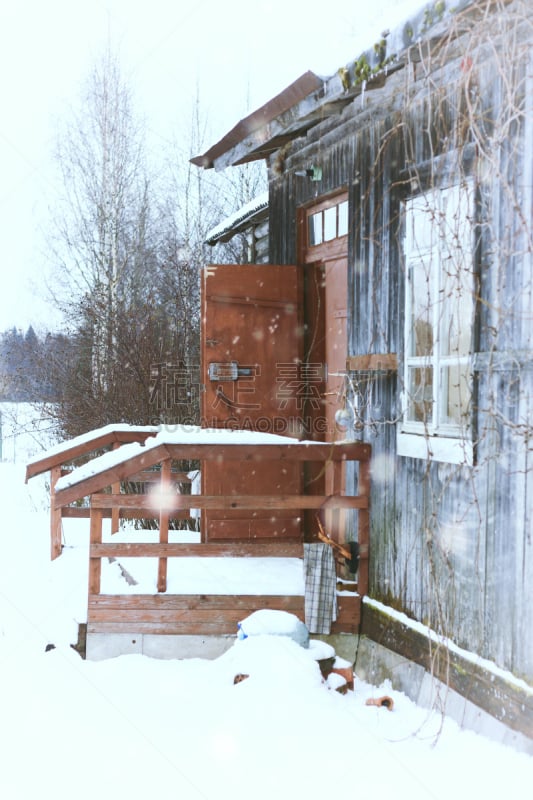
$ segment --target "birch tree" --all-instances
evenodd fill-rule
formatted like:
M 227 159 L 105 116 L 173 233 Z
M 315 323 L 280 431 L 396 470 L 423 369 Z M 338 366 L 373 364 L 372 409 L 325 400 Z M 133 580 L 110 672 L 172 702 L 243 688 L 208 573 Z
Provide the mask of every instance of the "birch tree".
M 64 315 L 74 346 L 74 358 L 65 371 L 63 399 L 58 409 L 64 435 L 70 435 L 111 422 L 151 423 L 154 410 L 150 404 L 152 367 L 167 356 L 185 358 L 184 352 L 192 348 L 198 331 L 184 325 L 198 299 L 193 286 L 198 277 L 188 278 L 195 266 L 178 256 L 185 251 L 183 233 L 174 229 L 166 216 L 160 213 L 161 199 L 156 197 L 155 181 L 148 176 L 143 125 L 136 114 L 131 91 L 122 74 L 117 58 L 108 49 L 94 68 L 85 84 L 79 105 L 66 120 L 56 148 L 62 188 L 55 210 L 54 260 L 56 265 L 55 298 Z M 176 284 L 184 288 L 179 295 L 174 294 Z M 169 314 L 171 298 L 174 312 Z
M 131 93 L 123 79 L 117 59 L 108 49 L 93 71 L 83 91 L 80 108 L 74 111 L 58 141 L 57 158 L 63 185 L 63 197 L 58 217 L 58 259 L 63 290 L 60 303 L 69 316 L 80 311 L 80 299 L 93 331 L 92 376 L 96 390 L 105 390 L 113 379 L 117 364 L 117 326 L 119 310 L 142 282 L 148 248 L 147 235 L 149 208 L 148 182 L 145 169 L 143 131 L 134 114 Z

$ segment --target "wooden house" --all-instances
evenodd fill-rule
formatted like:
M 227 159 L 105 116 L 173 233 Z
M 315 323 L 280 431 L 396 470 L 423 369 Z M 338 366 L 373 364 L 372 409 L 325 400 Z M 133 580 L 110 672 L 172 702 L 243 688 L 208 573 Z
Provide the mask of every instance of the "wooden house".
M 497 717 L 533 737 L 533 473 L 531 447 L 533 388 L 533 6 L 524 0 L 463 0 L 453 3 L 431 2 L 396 30 L 388 31 L 327 80 L 307 72 L 192 162 L 201 168 L 221 170 L 259 159 L 267 162 L 269 181 L 269 263 L 246 267 L 247 279 L 275 289 L 298 308 L 300 339 L 278 356 L 277 346 L 258 359 L 251 336 L 238 357 L 205 333 L 207 361 L 242 365 L 275 364 L 279 403 L 286 385 L 300 383 L 300 401 L 287 394 L 287 404 L 294 403 L 291 433 L 317 439 L 343 435 L 372 445 L 372 469 L 369 596 L 363 604 L 362 631 L 370 640 L 417 663 Z M 230 266 L 207 269 L 204 281 L 245 286 Z M 348 468 L 343 477 L 348 493 L 356 491 L 357 475 Z M 504 672 L 505 678 L 472 666 L 476 658 Z M 250 292 L 243 287 L 240 309 Z M 277 424 L 276 409 L 266 415 Z M 338 420 L 349 430 L 340 434 Z

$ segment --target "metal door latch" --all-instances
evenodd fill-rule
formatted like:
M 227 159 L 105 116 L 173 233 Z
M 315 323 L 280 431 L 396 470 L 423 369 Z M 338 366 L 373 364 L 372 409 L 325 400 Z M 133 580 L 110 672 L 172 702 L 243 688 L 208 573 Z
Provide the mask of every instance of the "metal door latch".
M 251 377 L 253 374 L 253 369 L 250 367 L 240 367 L 236 361 L 229 362 L 210 362 L 208 368 L 208 376 L 211 381 L 217 381 L 221 382 L 226 381 L 235 381 L 242 377 Z

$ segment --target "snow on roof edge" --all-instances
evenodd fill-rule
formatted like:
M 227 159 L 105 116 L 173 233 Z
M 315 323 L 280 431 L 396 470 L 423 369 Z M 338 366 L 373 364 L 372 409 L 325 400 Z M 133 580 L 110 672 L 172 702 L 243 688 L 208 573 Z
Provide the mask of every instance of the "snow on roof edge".
M 209 244 L 215 244 L 218 238 L 232 229 L 236 225 L 245 221 L 256 213 L 268 207 L 269 199 L 269 192 L 266 190 L 220 222 L 206 234 L 205 242 Z
M 160 431 L 160 426 L 141 426 L 118 423 L 116 424 L 109 424 L 100 428 L 91 430 L 78 436 L 60 443 L 50 448 L 31 458 L 27 463 L 28 466 L 39 462 L 50 457 L 67 451 L 82 444 L 90 442 L 107 434 L 118 432 L 138 432 L 142 433 L 146 432 L 156 434 Z
M 124 444 L 119 448 L 96 457 L 61 477 L 55 484 L 56 491 L 60 491 L 69 487 L 80 483 L 88 478 L 105 471 L 141 453 L 146 453 L 160 445 L 196 443 L 205 444 L 229 444 L 233 445 L 244 444 L 301 444 L 300 440 L 275 434 L 263 433 L 246 430 L 204 428 L 188 425 L 177 425 L 160 427 L 157 434 L 149 439 L 143 444 L 135 442 Z

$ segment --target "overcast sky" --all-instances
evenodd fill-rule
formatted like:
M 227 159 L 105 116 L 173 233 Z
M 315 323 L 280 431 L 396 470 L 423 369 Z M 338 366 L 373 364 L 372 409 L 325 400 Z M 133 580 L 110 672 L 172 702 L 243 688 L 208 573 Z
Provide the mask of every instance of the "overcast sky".
M 43 255 L 46 209 L 54 190 L 51 152 L 58 123 L 76 101 L 81 86 L 108 40 L 120 55 L 121 64 L 134 92 L 138 111 L 147 117 L 152 141 L 170 141 L 183 115 L 189 116 L 197 85 L 203 114 L 208 116 L 214 143 L 241 118 L 279 92 L 308 69 L 329 76 L 342 64 L 359 55 L 386 28 L 393 28 L 423 4 L 423 0 L 377 0 L 330 4 L 317 0 L 194 0 L 184 4 L 171 0 L 30 0 L 0 0 L 0 62 L 2 93 L 0 120 L 0 247 L 2 288 L 0 294 L 0 332 L 14 325 L 25 330 L 30 323 L 41 330 L 51 327 L 53 316 L 44 301 Z

